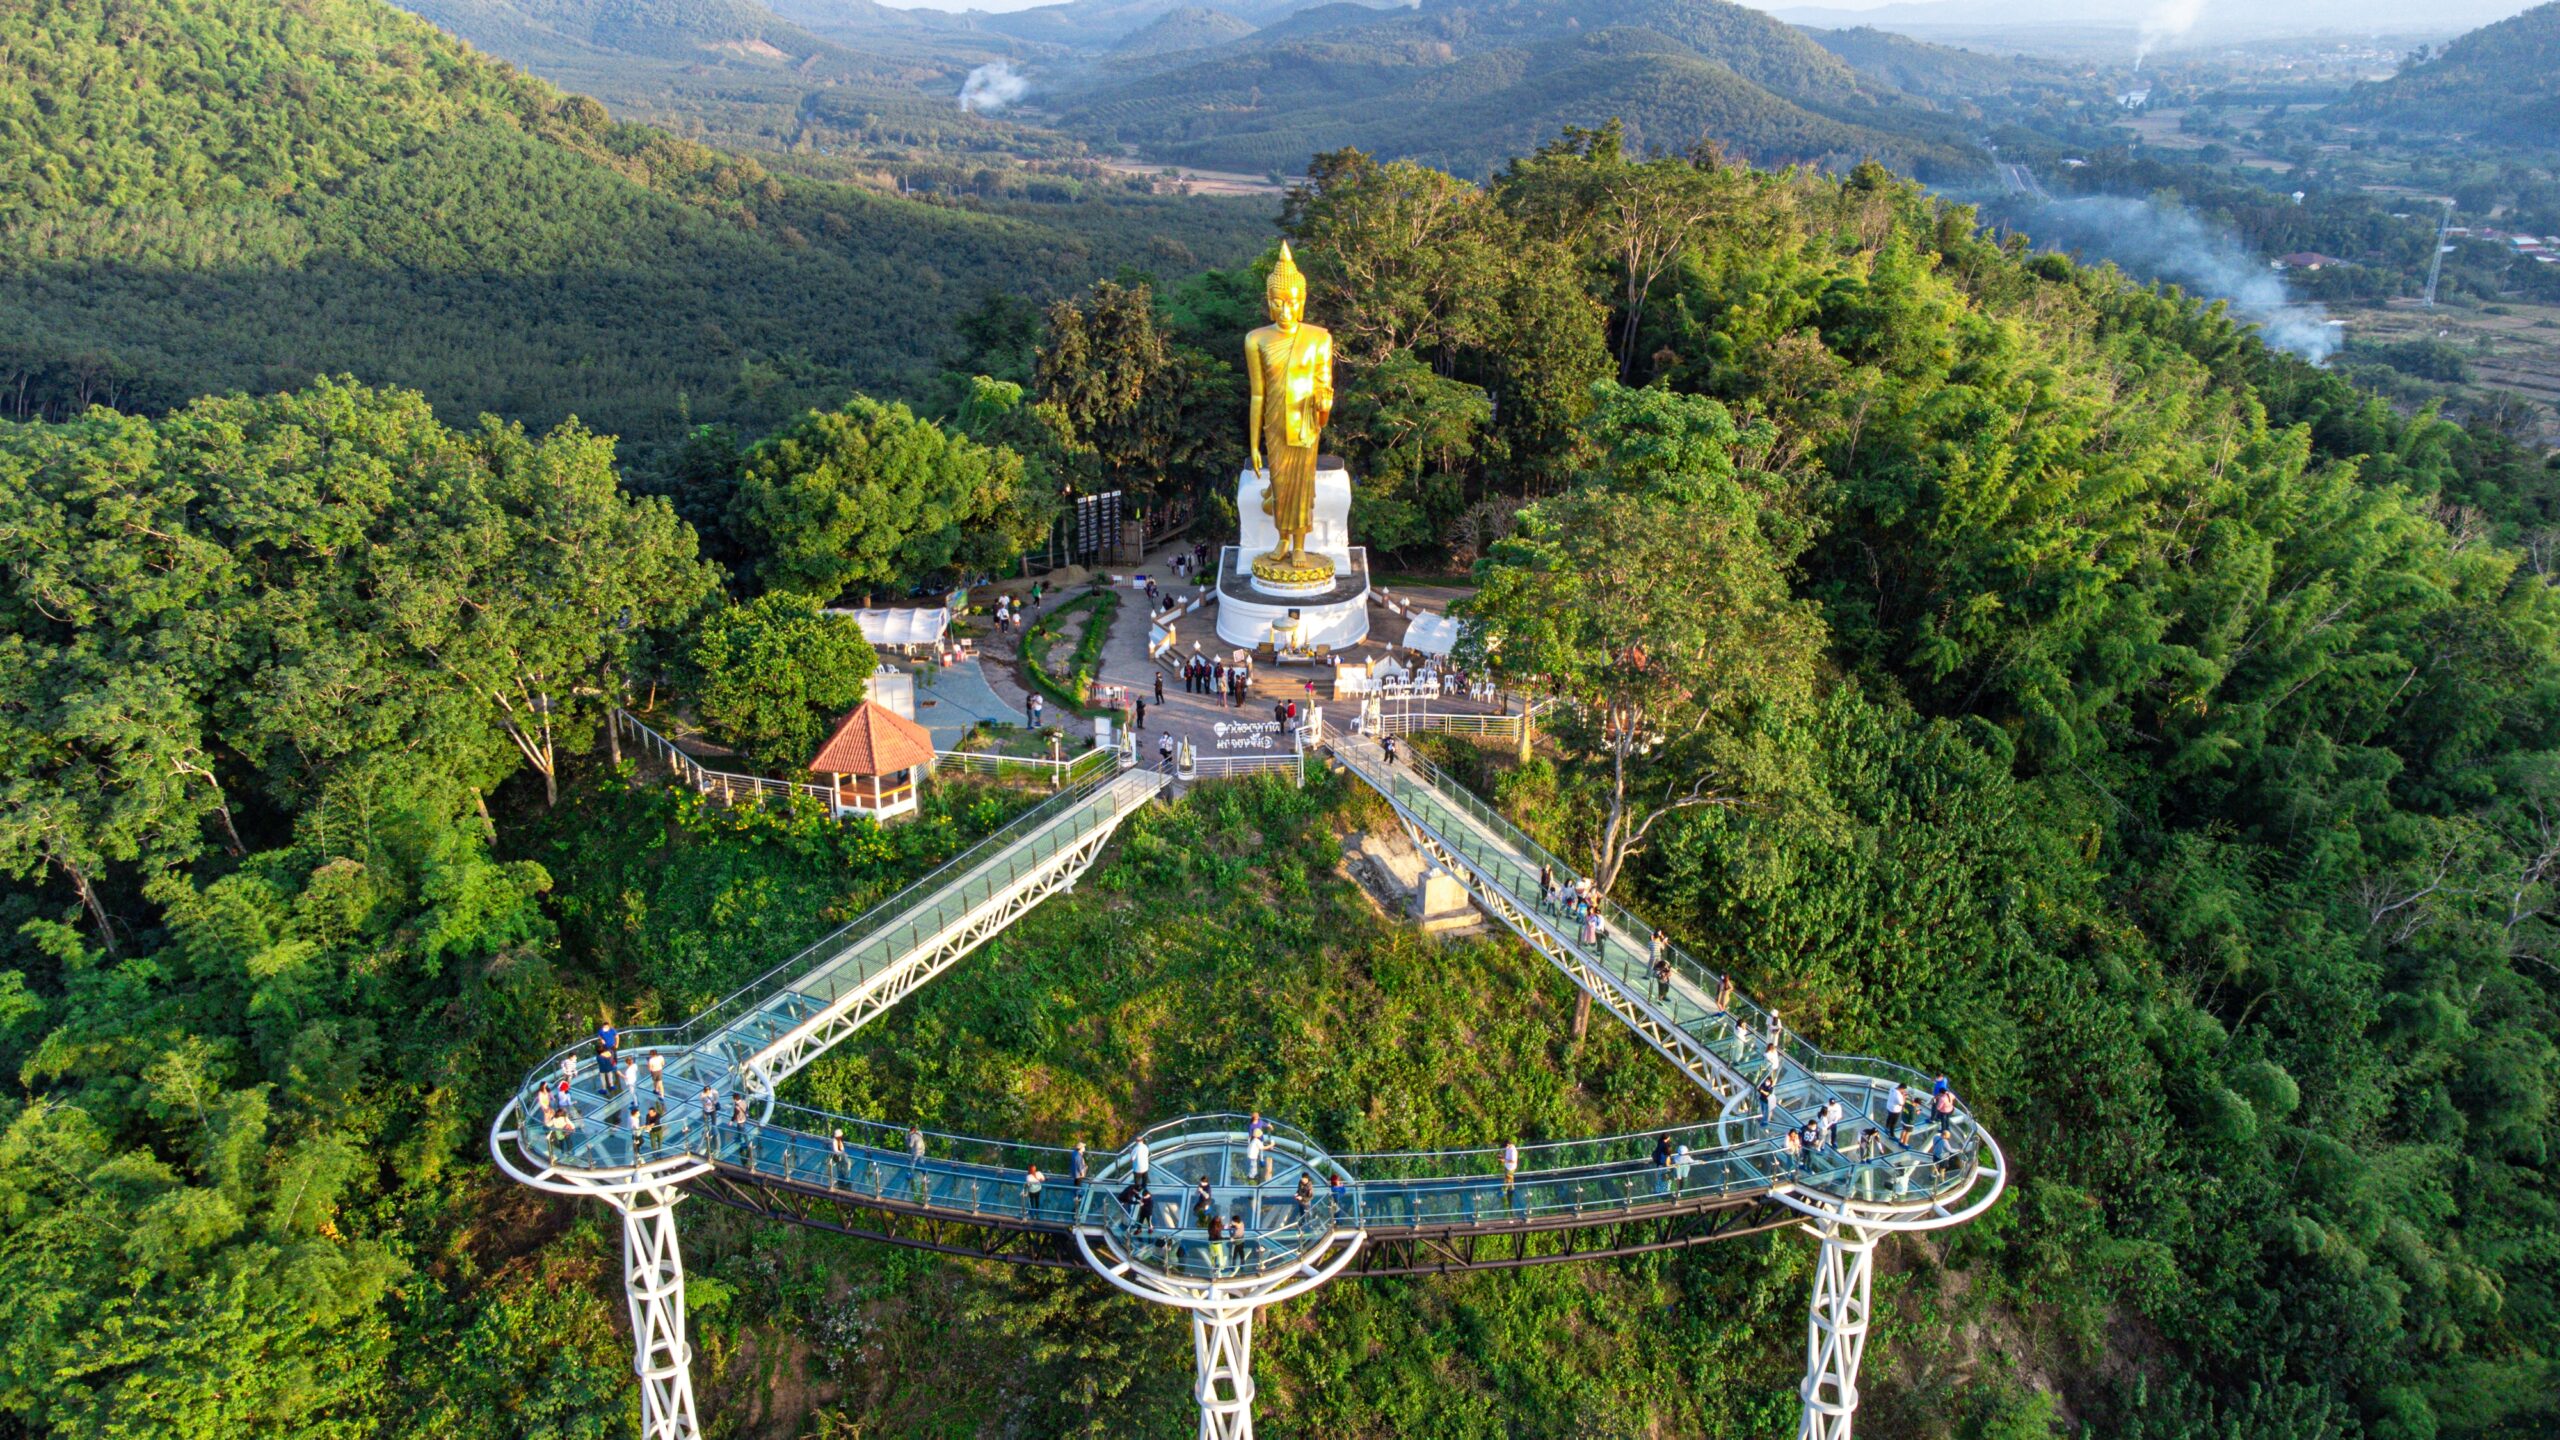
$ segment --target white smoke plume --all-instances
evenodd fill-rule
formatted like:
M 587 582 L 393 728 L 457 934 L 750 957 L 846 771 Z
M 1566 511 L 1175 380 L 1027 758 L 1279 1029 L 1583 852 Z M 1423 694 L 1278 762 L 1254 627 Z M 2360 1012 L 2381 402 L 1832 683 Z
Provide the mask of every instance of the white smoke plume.
M 2227 234 L 2213 231 L 2186 208 L 2125 197 L 2095 196 L 2042 203 L 2026 219 L 2031 235 L 2046 247 L 2075 251 L 2088 261 L 2109 260 L 2138 280 L 2171 283 L 2198 297 L 2227 300 L 2233 315 L 2257 326 L 2267 344 L 2321 364 L 2339 347 L 2338 333 L 2318 305 L 2293 302 L 2279 276 Z
M 2163 43 L 2181 38 L 2193 29 L 2201 18 L 2205 0 L 2155 0 L 2141 20 L 2135 65 L 2137 69 L 2153 50 Z
M 960 110 L 992 114 L 1021 100 L 1029 91 L 1029 82 L 1008 63 L 1000 61 L 978 66 L 967 75 L 957 98 Z

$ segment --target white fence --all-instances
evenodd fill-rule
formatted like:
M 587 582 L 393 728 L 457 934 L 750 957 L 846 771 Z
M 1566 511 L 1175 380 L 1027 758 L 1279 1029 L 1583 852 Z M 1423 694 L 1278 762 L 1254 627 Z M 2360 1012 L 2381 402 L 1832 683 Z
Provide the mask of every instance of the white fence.
M 1364 722 L 1364 728 L 1369 734 L 1402 736 L 1426 732 L 1458 734 L 1517 742 L 1524 717 L 1517 714 L 1488 714 L 1429 710 L 1399 713 L 1391 707 L 1382 707 L 1380 713 Z
M 658 756 L 675 773 L 680 775 L 699 793 L 732 805 L 741 797 L 807 794 L 832 805 L 833 793 L 831 787 L 710 769 L 626 710 L 615 707 L 610 722 L 642 748 Z
M 995 776 L 1037 775 L 1049 780 L 1054 789 L 1109 769 L 1119 752 L 1097 748 L 1074 757 L 1055 761 L 1042 757 L 1021 757 L 972 752 L 936 750 L 934 770 L 938 774 L 948 771 Z
M 805 794 L 832 806 L 835 792 L 827 785 L 782 780 L 709 768 L 627 710 L 615 708 L 609 722 L 641 749 L 657 758 L 699 793 L 731 805 L 742 799 Z M 936 750 L 933 772 L 1044 778 L 1054 790 L 1118 766 L 1123 769 L 1135 763 L 1132 755 L 1121 749 L 1095 749 L 1061 760 Z
M 1182 779 L 1221 779 L 1256 773 L 1288 773 L 1302 775 L 1302 757 L 1295 751 L 1273 754 L 1192 756 L 1188 765 L 1177 768 L 1176 774 Z

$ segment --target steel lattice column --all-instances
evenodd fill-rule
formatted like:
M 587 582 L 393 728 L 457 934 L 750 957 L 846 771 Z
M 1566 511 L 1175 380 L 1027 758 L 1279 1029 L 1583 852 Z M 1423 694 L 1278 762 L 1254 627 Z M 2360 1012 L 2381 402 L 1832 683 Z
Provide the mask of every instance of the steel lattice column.
M 610 1198 L 624 1214 L 625 1281 L 635 1343 L 635 1370 L 642 1388 L 642 1434 L 645 1440 L 698 1440 L 700 1432 L 689 1368 L 690 1354 L 684 1314 L 683 1272 L 674 1207 L 684 1197 L 681 1190 L 671 1186 L 643 1190 Z
M 1195 1394 L 1200 1409 L 1198 1440 L 1252 1440 L 1254 1433 L 1252 1406 L 1255 1388 L 1251 1372 L 1250 1346 L 1254 1307 L 1247 1305 L 1224 1310 L 1195 1309 L 1190 1313 L 1195 1349 Z
M 1871 1301 L 1873 1256 L 1878 1232 L 1828 1218 L 1807 1227 L 1821 1239 L 1810 1309 L 1806 1371 L 1800 1392 L 1802 1404 L 1798 1440 L 1850 1440 L 1858 1400 L 1857 1377 L 1866 1339 Z
M 1138 1264 L 1116 1250 L 1102 1231 L 1088 1227 L 1075 1231 L 1074 1241 L 1083 1260 L 1110 1285 L 1144 1300 L 1190 1311 L 1195 1353 L 1195 1395 L 1200 1411 L 1198 1440 L 1250 1440 L 1254 1433 L 1252 1407 L 1255 1389 L 1250 1370 L 1252 1319 L 1258 1308 L 1303 1296 L 1342 1274 L 1362 1248 L 1367 1235 L 1358 1231 L 1335 1231 L 1292 1269 L 1239 1280 L 1211 1280 L 1167 1274 Z

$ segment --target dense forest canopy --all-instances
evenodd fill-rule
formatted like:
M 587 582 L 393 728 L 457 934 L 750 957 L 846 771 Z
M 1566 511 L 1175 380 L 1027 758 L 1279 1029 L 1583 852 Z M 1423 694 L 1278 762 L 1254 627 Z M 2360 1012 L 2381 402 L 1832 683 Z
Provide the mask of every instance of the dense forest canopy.
M 2015 1165 L 2013 1194 L 1981 1225 L 1892 1245 L 1860 1428 L 1912 1440 L 2523 1440 L 2560 1426 L 2560 1113 L 2560 466 L 2505 434 L 2393 408 L 2265 345 L 2216 306 L 2002 243 L 1887 170 L 1751 169 L 1710 146 L 1646 155 L 1609 125 L 1567 131 L 1478 183 L 1350 150 L 1319 155 L 1280 217 L 1342 358 L 1336 442 L 1362 478 L 1353 525 L 1380 556 L 1471 564 L 1467 657 L 1559 706 L 1529 758 L 1448 741 L 1438 757 L 1822 1043 L 1955 1073 Z M 937 782 L 913 825 L 835 824 L 807 806 L 721 810 L 635 776 L 596 721 L 639 684 L 691 687 L 757 748 L 787 757 L 866 665 L 858 646 L 804 647 L 814 595 L 1028 544 L 1061 486 L 1112 482 L 1169 505 L 1235 473 L 1235 337 L 1258 316 L 1259 269 L 1186 265 L 1073 290 L 954 306 L 949 332 L 883 329 L 880 394 L 780 379 L 758 409 L 666 434 L 648 488 L 599 423 L 550 422 L 557 400 L 634 382 L 604 350 L 503 363 L 422 320 L 365 331 L 348 379 L 280 378 L 168 347 L 126 408 L 47 394 L 0 441 L 0 1430 L 55 1436 L 628 1434 L 636 1410 L 608 1227 L 504 1184 L 484 1161 L 486 1120 L 527 1065 L 596 1021 L 680 1018 L 1001 823 L 1021 796 Z M 705 304 L 784 308 L 766 257 L 899 278 L 1009 224 L 881 203 L 900 245 L 826 234 L 837 198 L 605 119 L 354 0 L 220 8 L 125 0 L 12 11 L 0 71 L 13 294 L 60 306 L 187 297 L 188 246 L 312 283 L 312 256 L 379 278 L 377 321 L 476 286 L 490 304 L 696 244 Z M 1335 873 L 1341 832 L 1387 821 L 1321 776 L 1306 790 L 1214 785 L 1138 822 L 1092 877 L 795 1081 L 813 1104 L 1042 1140 L 1109 1139 L 1172 1110 L 1259 1107 L 1377 1146 L 1549 1138 L 1694 1102 L 1626 1036 L 1567 1037 L 1568 987 L 1512 945 L 1432 949 L 1375 915 Z M 1571 1268 L 1349 1285 L 1278 1313 L 1261 1346 L 1259 1424 L 1270 1435 L 1778 1434 L 1792 1423 L 1808 1253 L 1778 1235 Z M 1061 1278 L 688 1213 L 696 1379 L 738 1433 L 1187 1433 L 1176 1322 Z M 525 229 L 542 196 L 616 196 L 609 228 Z M 12 305 L 9 343 L 52 356 L 67 310 Z M 407 368 L 515 377 L 431 397 Z M 88 168 L 82 126 L 122 113 L 128 124 Z M 334 15 L 370 39 L 323 46 L 300 27 Z
M 0 14 L 0 413 L 65 418 L 98 401 L 136 412 L 174 408 L 198 393 L 285 388 L 340 371 L 420 389 L 456 424 L 488 411 L 547 427 L 573 415 L 623 440 L 625 459 L 654 472 L 694 424 L 723 421 L 762 430 L 858 389 L 926 384 L 950 322 L 990 289 L 1063 286 L 1128 265 L 1183 267 L 1236 256 L 1247 213 L 1231 203 L 1108 197 L 1005 214 L 910 202 L 837 183 L 779 176 L 753 161 L 609 119 L 602 105 L 527 78 L 372 0 L 196 6 L 169 0 L 47 0 Z
M 2424 132 L 2449 132 L 2548 148 L 2560 134 L 2560 3 L 2547 3 L 2464 35 L 2410 65 L 2390 79 L 2358 86 L 2335 107 L 2338 116 Z

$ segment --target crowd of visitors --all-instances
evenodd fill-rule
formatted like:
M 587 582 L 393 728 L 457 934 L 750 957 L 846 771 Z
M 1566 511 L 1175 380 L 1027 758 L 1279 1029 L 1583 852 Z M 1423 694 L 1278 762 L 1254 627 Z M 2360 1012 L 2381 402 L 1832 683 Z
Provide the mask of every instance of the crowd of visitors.
M 1240 708 L 1252 678 L 1252 668 L 1249 661 L 1229 663 L 1204 654 L 1195 653 L 1182 663 L 1182 677 L 1186 692 L 1225 699 L 1231 708 Z

